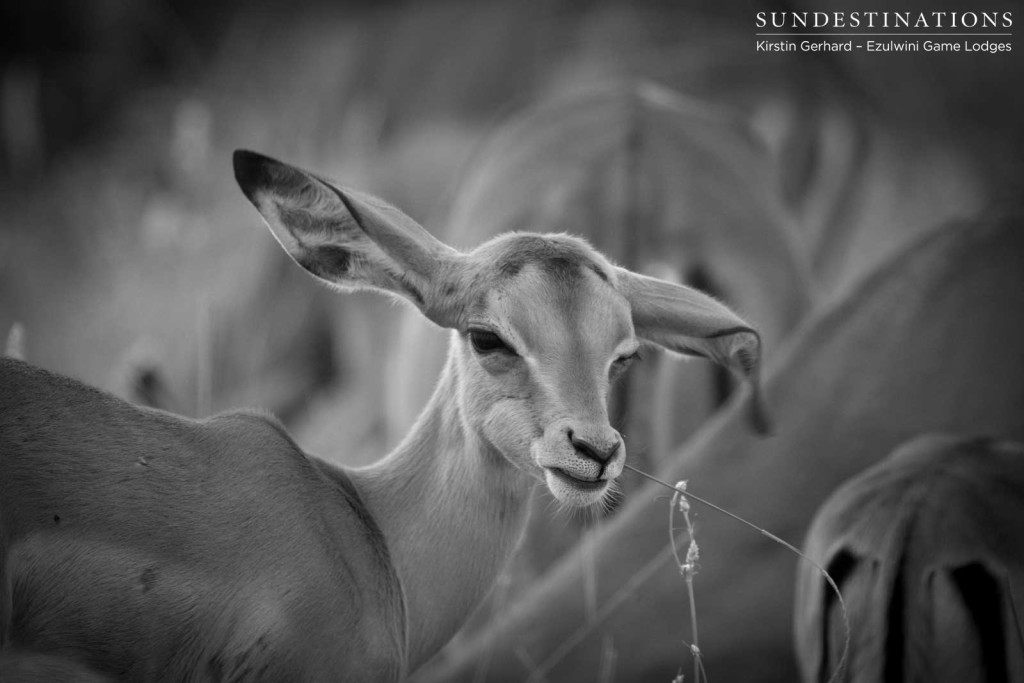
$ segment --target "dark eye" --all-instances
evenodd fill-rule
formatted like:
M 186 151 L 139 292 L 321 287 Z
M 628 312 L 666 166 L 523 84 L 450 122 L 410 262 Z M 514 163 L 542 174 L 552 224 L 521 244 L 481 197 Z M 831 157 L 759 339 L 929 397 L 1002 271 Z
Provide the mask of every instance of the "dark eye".
M 640 360 L 640 355 L 638 350 L 633 353 L 616 358 L 613 362 L 609 372 L 610 378 L 613 380 L 621 376 L 634 360 Z
M 615 359 L 614 364 L 620 367 L 625 367 L 635 360 L 639 360 L 640 356 L 639 349 L 630 354 L 619 357 Z
M 506 353 L 514 355 L 514 351 L 506 344 L 502 338 L 493 332 L 485 330 L 476 329 L 472 329 L 468 331 L 473 350 L 480 354 L 488 354 L 498 352 Z

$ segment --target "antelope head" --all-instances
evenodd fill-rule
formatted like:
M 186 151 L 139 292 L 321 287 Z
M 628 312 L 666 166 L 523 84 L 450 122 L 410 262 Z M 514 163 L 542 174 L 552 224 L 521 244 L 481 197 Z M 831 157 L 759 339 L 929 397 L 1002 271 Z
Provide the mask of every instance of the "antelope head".
M 626 450 L 619 433 L 609 424 L 607 402 L 610 386 L 636 356 L 641 343 L 656 343 L 679 353 L 708 357 L 737 372 L 755 388 L 752 404 L 761 427 L 756 391 L 760 348 L 758 334 L 724 305 L 693 289 L 642 276 L 615 266 L 581 239 L 561 234 L 506 233 L 464 253 L 440 243 L 408 216 L 380 200 L 252 152 L 235 153 L 236 178 L 286 251 L 307 271 L 337 288 L 379 290 L 412 303 L 433 323 L 453 330 L 446 372 L 455 374 L 450 396 L 435 395 L 434 400 L 450 401 L 459 414 L 461 426 L 484 454 L 543 481 L 559 501 L 576 507 L 601 502 L 625 464 Z

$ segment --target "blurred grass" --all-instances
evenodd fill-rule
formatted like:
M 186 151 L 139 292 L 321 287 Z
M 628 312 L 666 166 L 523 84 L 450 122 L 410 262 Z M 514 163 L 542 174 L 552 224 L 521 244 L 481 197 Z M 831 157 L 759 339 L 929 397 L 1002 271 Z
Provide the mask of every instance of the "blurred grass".
M 742 228 L 769 206 L 774 222 L 791 212 L 808 250 L 831 244 L 816 255 L 820 291 L 841 291 L 872 263 L 949 215 L 970 213 L 1021 184 L 1020 61 L 835 60 L 827 56 L 754 56 L 750 29 L 755 3 L 583 2 L 516 3 L 460 0 L 438 3 L 227 2 L 212 9 L 200 3 L 114 0 L 89 5 L 53 0 L 3 7 L 5 40 L 0 83 L 0 333 L 23 322 L 28 360 L 124 394 L 133 368 L 152 362 L 165 374 L 180 411 L 197 416 L 242 405 L 265 406 L 285 419 L 306 449 L 355 465 L 374 461 L 398 437 L 387 428 L 387 397 L 435 380 L 400 367 L 388 376 L 403 311 L 372 295 L 337 296 L 319 287 L 284 255 L 234 184 L 229 157 L 237 147 L 256 149 L 380 195 L 461 247 L 511 227 L 586 230 L 601 222 L 609 198 L 595 191 L 591 214 L 531 205 L 544 188 L 544 170 L 515 162 L 538 128 L 518 137 L 490 137 L 500 124 L 532 105 L 607 84 L 650 80 L 734 111 L 754 122 L 766 146 L 755 160 L 746 147 L 726 145 L 733 158 L 686 158 L 672 176 L 696 183 L 673 200 L 674 219 L 728 212 Z M 725 164 L 745 180 L 722 191 L 708 170 Z M 550 532 L 560 542 L 578 537 L 568 522 Z M 507 595 L 536 578 L 530 574 L 504 583 Z M 544 225 L 510 225 L 524 215 L 543 218 Z M 595 135 L 581 122 L 571 135 Z M 539 549 L 549 561 L 562 547 Z M 571 147 L 556 135 L 552 149 Z

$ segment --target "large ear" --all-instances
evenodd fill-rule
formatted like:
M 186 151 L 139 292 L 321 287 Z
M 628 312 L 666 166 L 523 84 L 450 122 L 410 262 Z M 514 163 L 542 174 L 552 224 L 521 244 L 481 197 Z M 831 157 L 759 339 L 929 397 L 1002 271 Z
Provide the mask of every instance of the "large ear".
M 711 297 L 695 289 L 644 276 L 622 268 L 616 268 L 620 290 L 630 303 L 635 331 L 640 338 L 679 353 L 705 357 L 722 365 L 746 382 L 751 388 L 750 415 L 754 429 L 761 434 L 770 433 L 771 427 L 763 405 L 760 386 L 761 343 L 759 333 L 724 305 Z
M 258 210 L 277 240 L 297 263 L 318 278 L 342 289 L 372 289 L 396 295 L 412 302 L 429 318 L 439 325 L 452 328 L 457 325 L 458 312 L 445 284 L 455 277 L 459 253 L 436 239 L 412 219 L 396 208 L 370 195 L 339 186 L 316 175 L 251 151 L 238 150 L 233 155 L 234 172 L 241 189 Z

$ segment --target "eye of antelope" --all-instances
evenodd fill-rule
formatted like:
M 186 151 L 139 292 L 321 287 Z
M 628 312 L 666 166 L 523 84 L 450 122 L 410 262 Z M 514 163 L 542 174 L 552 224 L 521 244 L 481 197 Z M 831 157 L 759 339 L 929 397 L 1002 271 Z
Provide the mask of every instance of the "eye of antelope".
M 640 359 L 640 355 L 639 350 L 636 350 L 631 353 L 623 355 L 615 359 L 613 363 L 617 366 L 624 368 L 631 364 L 635 360 Z
M 609 377 L 610 381 L 614 381 L 622 375 L 627 368 L 631 365 L 633 361 L 640 359 L 639 349 L 627 354 L 625 354 L 614 359 L 609 370 Z
M 475 352 L 482 355 L 497 353 L 503 353 L 511 355 L 517 355 L 513 349 L 497 334 L 492 331 L 478 328 L 472 328 L 468 333 L 471 344 Z

